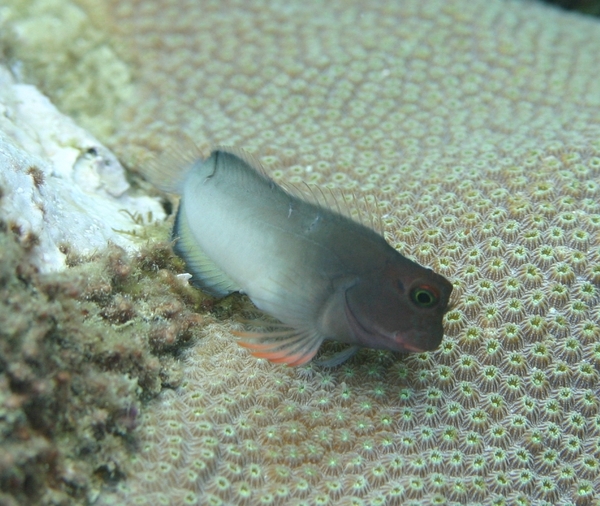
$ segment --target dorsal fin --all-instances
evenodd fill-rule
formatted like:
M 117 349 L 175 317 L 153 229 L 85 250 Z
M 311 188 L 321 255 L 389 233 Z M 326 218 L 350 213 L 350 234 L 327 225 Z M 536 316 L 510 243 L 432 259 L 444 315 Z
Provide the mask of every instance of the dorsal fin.
M 160 155 L 150 157 L 141 173 L 156 187 L 168 193 L 181 194 L 183 184 L 188 172 L 196 161 L 208 159 L 211 153 L 215 151 L 222 151 L 233 155 L 239 158 L 263 176 L 270 179 L 263 166 L 255 155 L 241 148 L 230 146 L 217 146 L 211 149 L 207 145 L 202 146 L 195 144 L 193 140 L 186 136 L 178 141 L 176 146 L 167 147 Z
M 209 156 L 211 151 L 224 151 L 238 157 L 264 177 L 271 179 L 260 160 L 259 155 L 254 154 L 242 148 L 222 145 L 215 147 L 211 150 L 205 145 L 200 146 L 188 137 L 178 140 L 177 148 L 168 148 L 160 155 L 151 159 L 142 172 L 155 187 L 167 192 L 180 194 L 182 185 L 188 172 L 193 164 L 200 159 L 204 160 Z M 381 234 L 384 232 L 379 204 L 375 196 L 325 187 L 310 183 L 292 184 L 294 183 L 277 182 L 287 193 L 329 210 L 336 212 Z
M 339 188 L 334 188 L 306 182 L 296 183 L 277 181 L 276 184 L 281 187 L 289 194 L 323 208 L 337 213 L 350 219 L 383 235 L 384 229 L 380 203 L 374 195 L 355 191 L 349 191 Z M 251 153 L 244 149 L 225 146 L 215 148 L 237 156 L 266 178 L 272 179 L 260 160 L 260 155 Z M 287 166 L 293 165 L 293 160 L 288 160 Z
M 208 158 L 210 151 L 207 146 L 199 146 L 190 138 L 185 135 L 183 139 L 179 139 L 176 146 L 171 146 L 166 149 L 157 156 L 152 156 L 146 164 L 141 172 L 154 186 L 166 192 L 170 193 L 181 194 L 182 190 L 182 186 L 189 171 L 194 163 L 200 159 Z
M 378 201 L 375 196 L 346 191 L 342 189 L 325 187 L 310 183 L 292 184 L 294 183 L 281 183 L 277 183 L 288 193 L 325 209 L 330 210 L 348 218 L 383 235 L 383 224 L 380 210 L 378 207 Z

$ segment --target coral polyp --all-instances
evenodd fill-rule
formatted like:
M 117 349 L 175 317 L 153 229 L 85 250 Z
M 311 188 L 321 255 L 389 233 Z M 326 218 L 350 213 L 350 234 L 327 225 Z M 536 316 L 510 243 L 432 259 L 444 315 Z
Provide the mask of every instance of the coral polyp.
M 11 336 L 27 336 L 23 354 L 2 364 L 5 417 L 0 422 L 21 439 L 6 446 L 18 458 L 12 467 L 0 461 L 2 494 L 14 483 L 21 503 L 29 499 L 19 493 L 27 480 L 22 473 L 32 454 L 38 458 L 29 476 L 41 475 L 65 460 L 54 452 L 47 435 L 71 398 L 80 370 L 59 370 L 38 380 L 35 376 L 39 335 L 52 337 L 52 357 L 73 357 L 73 347 L 62 347 L 67 329 L 91 346 L 90 397 L 107 401 L 73 420 L 88 428 L 80 455 L 92 450 L 84 472 L 67 465 L 60 467 L 60 492 L 81 501 L 85 489 L 98 504 L 404 504 L 585 505 L 599 502 L 600 405 L 597 396 L 600 367 L 600 126 L 600 35 L 598 21 L 550 9 L 536 2 L 461 0 L 358 2 L 135 0 L 100 2 L 81 0 L 65 37 L 37 37 L 15 51 L 27 74 L 41 83 L 55 83 L 53 97 L 98 133 L 139 176 L 153 153 L 176 148 L 189 136 L 203 149 L 232 144 L 250 151 L 278 183 L 311 183 L 378 202 L 384 236 L 400 253 L 440 271 L 454 283 L 452 306 L 444 321 L 446 333 L 438 351 L 408 357 L 366 350 L 338 368 L 286 369 L 248 356 L 233 343 L 234 314 L 250 310 L 246 300 L 233 297 L 218 305 L 179 282 L 183 267 L 173 262 L 166 247 L 152 243 L 139 263 L 112 247 L 95 276 L 65 302 L 65 283 L 49 280 L 18 297 L 46 297 L 34 311 L 36 326 L 5 305 Z M 25 262 L 10 263 L 3 278 L 30 290 L 35 277 Z M 121 450 L 94 451 L 132 437 L 138 442 L 126 463 Z M 47 2 L 33 2 L 48 26 L 61 26 L 62 15 L 46 16 Z M 88 323 L 72 326 L 57 308 L 63 303 Z M 79 57 L 75 79 L 56 67 Z M 94 110 L 90 96 L 96 86 L 100 97 L 117 90 Z M 32 25 L 18 22 L 8 36 L 18 39 Z M 21 235 L 23 252 L 36 247 L 36 237 Z M 47 392 L 54 392 L 56 401 L 34 411 Z M 102 490 L 80 487 L 90 475 Z M 11 1 L 0 20 L 15 19 Z M 19 429 L 22 418 L 39 433 Z M 60 52 L 49 40 L 66 40 Z M 27 180 L 43 184 L 35 170 Z M 81 57 L 83 47 L 99 60 Z

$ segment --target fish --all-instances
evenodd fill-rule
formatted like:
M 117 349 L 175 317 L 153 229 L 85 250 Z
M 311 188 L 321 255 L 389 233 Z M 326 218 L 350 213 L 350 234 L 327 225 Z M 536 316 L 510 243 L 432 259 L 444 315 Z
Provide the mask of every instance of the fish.
M 307 364 L 314 358 L 324 341 L 338 341 L 349 346 L 321 365 L 332 367 L 348 359 L 360 348 L 367 348 L 416 353 L 437 349 L 443 338 L 443 316 L 447 311 L 453 286 L 445 277 L 403 256 L 372 228 L 354 220 L 339 211 L 314 202 L 278 185 L 243 151 L 230 148 L 217 148 L 207 158 L 198 158 L 187 166 L 173 188 L 181 195 L 172 233 L 174 252 L 183 259 L 192 276 L 191 283 L 213 297 L 222 298 L 234 292 L 245 293 L 259 310 L 281 322 L 267 331 L 235 332 L 239 343 L 257 357 L 292 366 Z

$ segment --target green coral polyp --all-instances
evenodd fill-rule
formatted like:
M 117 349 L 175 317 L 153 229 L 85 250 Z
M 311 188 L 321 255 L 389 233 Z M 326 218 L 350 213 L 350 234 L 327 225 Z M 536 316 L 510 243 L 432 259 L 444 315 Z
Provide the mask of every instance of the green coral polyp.
M 324 372 L 316 366 L 293 372 L 238 354 L 229 333 L 240 303 L 236 297 L 219 305 L 188 288 L 174 275 L 184 270 L 162 250 L 147 256 L 140 276 L 129 277 L 127 257 L 109 259 L 103 279 L 94 279 L 81 309 L 103 308 L 99 319 L 86 322 L 117 347 L 98 361 L 102 369 L 153 353 L 162 358 L 144 363 L 138 385 L 150 397 L 167 386 L 157 403 L 141 404 L 140 452 L 112 503 L 153 495 L 146 503 L 196 500 L 202 504 L 277 502 L 344 504 L 473 502 L 489 504 L 531 504 L 594 503 L 600 484 L 593 461 L 599 436 L 598 402 L 592 394 L 598 381 L 598 288 L 600 284 L 598 171 L 600 167 L 597 106 L 599 56 L 587 48 L 600 46 L 597 23 L 532 4 L 515 5 L 480 0 L 424 3 L 410 1 L 367 6 L 348 1 L 341 17 L 335 6 L 293 2 L 284 9 L 265 9 L 264 4 L 174 2 L 112 2 L 93 8 L 95 22 L 117 39 L 120 49 L 135 66 L 136 90 L 126 105 L 99 108 L 97 114 L 111 114 L 112 143 L 127 164 L 143 171 L 146 150 L 159 151 L 186 133 L 204 149 L 221 144 L 248 146 L 278 180 L 366 191 L 386 200 L 384 232 L 405 254 L 454 278 L 455 304 L 444 320 L 446 335 L 440 349 L 424 357 L 362 352 L 346 365 Z M 338 475 L 323 479 L 323 468 L 335 454 Z M 169 472 L 158 473 L 158 461 L 177 453 Z M 455 452 L 463 456 L 453 475 L 446 464 Z M 349 485 L 361 474 L 370 481 L 355 489 Z M 92 98 L 88 91 L 71 94 L 74 102 Z M 143 349 L 150 321 L 153 350 Z M 443 454 L 444 463 L 427 460 L 434 450 Z M 222 475 L 231 485 L 220 490 L 215 477 Z M 523 459 L 513 450 L 521 444 L 528 453 Z M 373 476 L 383 461 L 388 475 Z M 212 428 L 206 433 L 196 425 L 207 420 Z M 193 351 L 179 355 L 182 346 L 194 343 Z M 203 313 L 203 321 L 192 321 L 192 311 Z M 271 435 L 286 442 L 262 444 Z M 190 468 L 199 476 L 194 484 L 187 477 Z M 466 32 L 473 35 L 473 45 L 464 45 Z M 94 428 L 102 429 L 101 416 L 96 414 Z M 175 389 L 182 374 L 188 385 Z M 435 469 L 423 472 L 423 461 Z M 109 119 L 98 123 L 105 132 Z M 262 473 L 251 479 L 256 465 Z M 205 449 L 214 453 L 204 462 Z

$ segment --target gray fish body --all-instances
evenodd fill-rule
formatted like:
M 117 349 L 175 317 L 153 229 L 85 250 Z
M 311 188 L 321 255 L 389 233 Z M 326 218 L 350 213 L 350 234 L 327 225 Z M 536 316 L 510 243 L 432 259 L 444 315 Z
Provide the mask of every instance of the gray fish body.
M 207 292 L 219 297 L 235 291 L 246 293 L 258 308 L 285 323 L 291 330 L 276 336 L 272 334 L 256 335 L 242 344 L 252 349 L 255 355 L 294 365 L 310 361 L 325 338 L 354 345 L 403 351 L 418 351 L 438 346 L 443 334 L 442 319 L 452 287 L 444 278 L 399 255 L 378 233 L 339 214 L 291 195 L 237 156 L 225 151 L 214 151 L 208 159 L 194 163 L 184 181 L 181 201 L 173 234 L 177 239 L 175 251 L 185 259 L 192 273 L 194 283 Z M 406 284 L 415 281 L 428 288 L 436 284 L 436 307 L 423 316 L 410 298 Z M 393 279 L 399 271 L 404 280 Z M 395 305 L 397 297 L 406 299 Z

